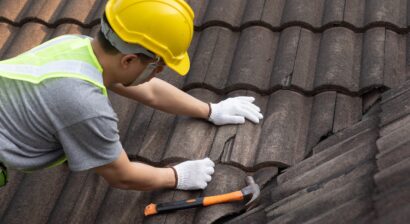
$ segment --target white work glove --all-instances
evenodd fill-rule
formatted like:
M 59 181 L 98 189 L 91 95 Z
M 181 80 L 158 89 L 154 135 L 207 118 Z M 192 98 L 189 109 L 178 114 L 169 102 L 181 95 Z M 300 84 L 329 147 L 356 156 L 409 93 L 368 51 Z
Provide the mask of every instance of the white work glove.
M 177 165 L 173 167 L 176 173 L 177 177 L 177 184 L 176 189 L 184 190 L 188 190 L 205 189 L 207 185 L 211 180 L 211 176 L 214 172 L 215 163 L 208 158 L 200 160 L 193 160 L 184 162 Z
M 259 120 L 263 118 L 263 116 L 260 112 L 260 108 L 253 103 L 255 99 L 254 97 L 249 97 L 241 96 L 239 97 L 229 98 L 216 104 L 210 104 L 211 113 L 208 120 L 212 122 L 217 125 L 232 124 L 242 124 L 245 122 L 245 118 L 255 123 L 259 123 Z

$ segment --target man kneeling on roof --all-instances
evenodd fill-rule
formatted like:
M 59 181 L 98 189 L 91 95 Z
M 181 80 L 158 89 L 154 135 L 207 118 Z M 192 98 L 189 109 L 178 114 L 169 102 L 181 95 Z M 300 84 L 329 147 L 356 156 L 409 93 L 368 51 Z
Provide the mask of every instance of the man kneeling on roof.
M 109 0 L 101 20 L 101 29 L 95 39 L 86 36 L 74 35 L 64 35 L 44 43 L 16 57 L 0 62 L 0 184 L 4 185 L 7 181 L 6 167 L 24 171 L 29 171 L 56 166 L 67 160 L 70 169 L 74 171 L 93 170 L 104 178 L 111 186 L 124 189 L 149 190 L 164 188 L 174 188 L 186 190 L 205 189 L 214 172 L 214 162 L 208 158 L 183 162 L 170 168 L 160 168 L 136 162 L 131 162 L 121 144 L 117 127 L 117 117 L 111 106 L 107 97 L 107 88 L 121 95 L 166 112 L 206 119 L 217 125 L 245 123 L 245 118 L 257 124 L 262 116 L 252 97 L 242 97 L 230 98 L 215 104 L 202 102 L 166 82 L 154 77 L 166 66 L 183 76 L 189 71 L 190 63 L 187 51 L 193 36 L 193 10 L 182 0 Z

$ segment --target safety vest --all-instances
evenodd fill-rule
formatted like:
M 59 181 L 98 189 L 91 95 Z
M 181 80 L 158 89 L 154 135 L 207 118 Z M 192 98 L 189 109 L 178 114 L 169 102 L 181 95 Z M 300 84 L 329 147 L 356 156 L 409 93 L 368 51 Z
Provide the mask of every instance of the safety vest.
M 12 79 L 26 81 L 36 84 L 38 84 L 47 79 L 54 78 L 77 78 L 91 83 L 100 89 L 103 95 L 107 96 L 107 91 L 103 83 L 102 68 L 93 52 L 90 42 L 91 38 L 80 35 L 64 35 L 48 41 L 16 57 L 6 60 L 0 62 L 0 76 Z M 64 156 L 46 167 L 49 168 L 62 164 L 68 159 Z M 33 170 L 24 170 L 28 172 Z

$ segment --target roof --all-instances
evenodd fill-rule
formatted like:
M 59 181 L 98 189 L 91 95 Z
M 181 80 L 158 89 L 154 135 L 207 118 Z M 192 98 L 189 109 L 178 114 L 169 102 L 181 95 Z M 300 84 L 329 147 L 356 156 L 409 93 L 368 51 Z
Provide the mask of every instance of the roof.
M 109 97 L 120 119 L 119 126 L 123 145 L 132 160 L 145 162 L 152 165 L 164 166 L 190 159 L 198 159 L 208 156 L 217 163 L 215 176 L 205 191 L 187 191 L 165 190 L 153 192 L 124 191 L 109 187 L 102 178 L 91 172 L 72 173 L 64 166 L 28 174 L 12 171 L 9 185 L 0 190 L 0 221 L 8 223 L 211 223 L 215 221 L 243 223 L 290 223 L 338 221 L 364 221 L 375 220 L 398 223 L 408 217 L 410 206 L 409 178 L 405 175 L 409 171 L 408 128 L 409 101 L 408 92 L 410 84 L 402 85 L 408 80 L 407 1 L 399 0 L 386 1 L 338 0 L 215 0 L 209 1 L 189 0 L 195 12 L 195 35 L 190 48 L 191 70 L 185 78 L 168 69 L 159 77 L 204 101 L 216 102 L 227 97 L 242 95 L 254 96 L 264 115 L 263 123 L 256 125 L 249 122 L 243 125 L 215 126 L 205 121 L 181 116 L 177 116 L 154 110 L 110 92 Z M 76 33 L 94 35 L 99 27 L 99 18 L 104 9 L 105 1 L 89 0 L 56 1 L 52 0 L 1 0 L 0 8 L 0 58 L 5 59 L 16 55 L 58 35 Z M 259 207 L 245 213 L 243 203 L 233 203 L 143 218 L 143 209 L 147 204 L 230 192 L 244 187 L 245 175 L 254 175 L 257 182 L 263 186 L 262 202 Z

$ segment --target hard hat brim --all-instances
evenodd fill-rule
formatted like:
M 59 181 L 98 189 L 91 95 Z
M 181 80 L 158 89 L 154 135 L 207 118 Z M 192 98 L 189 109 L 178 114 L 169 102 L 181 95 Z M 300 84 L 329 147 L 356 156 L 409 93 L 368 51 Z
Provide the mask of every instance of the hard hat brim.
M 168 67 L 169 67 L 180 75 L 183 76 L 185 76 L 188 72 L 190 68 L 190 61 L 189 56 L 187 52 L 185 52 L 185 53 L 182 60 L 178 63 L 167 63 L 165 59 L 165 61 Z

